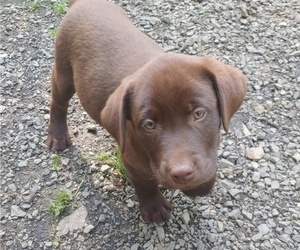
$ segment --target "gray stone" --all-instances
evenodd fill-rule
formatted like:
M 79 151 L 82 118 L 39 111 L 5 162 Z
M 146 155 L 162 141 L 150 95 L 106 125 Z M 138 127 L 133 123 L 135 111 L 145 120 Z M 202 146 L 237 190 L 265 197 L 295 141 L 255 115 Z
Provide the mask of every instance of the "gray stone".
M 67 234 L 68 232 L 73 231 L 78 229 L 82 229 L 84 226 L 87 215 L 87 211 L 85 207 L 86 206 L 80 206 L 79 208 L 74 211 L 71 215 L 67 216 L 61 220 L 58 224 L 57 229 L 61 235 Z
M 28 165 L 28 161 L 27 160 L 23 160 L 18 163 L 18 167 L 27 167 Z
M 156 226 L 156 230 L 158 235 L 158 237 L 161 243 L 162 242 L 163 242 L 165 238 L 165 235 L 164 228 L 160 226 Z
M 279 182 L 277 181 L 272 181 L 271 186 L 272 189 L 278 189 L 280 186 Z
M 132 245 L 130 249 L 131 250 L 138 250 L 140 246 L 140 244 L 136 243 Z
M 190 217 L 189 212 L 184 212 L 181 216 L 182 221 L 186 224 L 188 225 L 190 221 Z
M 235 209 L 232 210 L 232 211 L 228 213 L 228 216 L 233 219 L 238 219 L 240 216 L 241 212 L 239 208 Z
M 102 165 L 100 169 L 100 171 L 104 173 L 110 170 L 112 168 L 108 165 Z
M 216 242 L 218 238 L 218 234 L 209 232 L 208 231 L 207 238 L 210 242 Z
M 246 210 L 242 210 L 241 213 L 243 216 L 249 220 L 252 220 L 253 216 L 252 213 L 247 212 Z
M 299 190 L 300 188 L 300 178 L 298 178 L 296 179 L 295 190 Z
M 84 229 L 83 232 L 86 234 L 90 233 L 94 228 L 94 226 L 90 224 L 91 225 L 87 225 Z
M 11 208 L 11 216 L 14 217 L 25 217 L 26 213 L 27 212 L 24 212 L 21 208 L 16 205 L 12 205 Z
M 257 241 L 261 240 L 263 235 L 260 233 L 258 233 L 256 234 L 251 237 L 252 241 L 256 242 Z
M 260 173 L 258 172 L 253 172 L 252 178 L 253 182 L 258 182 L 260 179 Z
M 300 153 L 295 153 L 292 157 L 296 162 L 300 162 Z
M 259 233 L 263 235 L 267 234 L 269 231 L 269 227 L 265 224 L 260 224 L 258 227 Z

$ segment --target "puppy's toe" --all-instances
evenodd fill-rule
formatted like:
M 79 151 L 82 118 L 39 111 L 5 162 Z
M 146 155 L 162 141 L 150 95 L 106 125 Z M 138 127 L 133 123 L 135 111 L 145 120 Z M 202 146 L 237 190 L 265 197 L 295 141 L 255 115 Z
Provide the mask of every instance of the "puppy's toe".
M 170 202 L 162 195 L 158 198 L 149 199 L 148 201 L 142 203 L 140 207 L 141 215 L 144 221 L 148 222 L 150 221 L 158 224 L 167 221 L 170 217 L 170 213 L 169 213 L 172 207 Z
M 56 151 L 60 151 L 63 150 L 72 144 L 71 140 L 69 136 L 70 135 L 62 136 L 54 136 L 48 135 L 47 142 L 48 147 L 51 148 Z

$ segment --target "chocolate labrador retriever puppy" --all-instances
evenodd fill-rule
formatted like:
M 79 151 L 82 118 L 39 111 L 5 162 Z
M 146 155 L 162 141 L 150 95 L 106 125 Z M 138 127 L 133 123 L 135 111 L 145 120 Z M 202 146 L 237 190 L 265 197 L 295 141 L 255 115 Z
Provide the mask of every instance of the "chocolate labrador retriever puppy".
M 247 81 L 245 76 L 238 70 L 209 57 L 190 56 L 163 52 L 159 45 L 137 29 L 132 23 L 121 8 L 114 4 L 101 0 L 75 0 L 62 22 L 57 36 L 55 52 L 55 63 L 52 75 L 52 94 L 49 126 L 47 144 L 55 150 L 62 150 L 71 144 L 66 121 L 69 101 L 76 91 L 83 108 L 96 122 L 108 130 L 118 143 L 121 149 L 123 162 L 126 168 L 128 178 L 134 187 L 139 200 L 142 218 L 146 221 L 162 222 L 169 218 L 170 203 L 159 190 L 159 185 L 171 189 L 179 189 L 191 197 L 206 195 L 212 188 L 216 178 L 218 146 L 220 142 L 220 128 L 229 129 L 230 119 L 240 106 L 245 96 Z

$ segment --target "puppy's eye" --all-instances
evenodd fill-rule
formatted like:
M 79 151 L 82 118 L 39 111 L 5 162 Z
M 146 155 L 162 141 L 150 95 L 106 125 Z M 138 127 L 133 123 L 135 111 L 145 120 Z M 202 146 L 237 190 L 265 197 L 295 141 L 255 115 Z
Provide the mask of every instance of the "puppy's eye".
M 205 113 L 206 112 L 202 109 L 199 108 L 195 110 L 194 113 L 194 118 L 195 120 L 199 120 L 204 117 Z
M 142 126 L 146 129 L 146 130 L 151 131 L 155 130 L 156 127 L 154 121 L 153 121 L 150 119 L 146 119 L 143 124 Z

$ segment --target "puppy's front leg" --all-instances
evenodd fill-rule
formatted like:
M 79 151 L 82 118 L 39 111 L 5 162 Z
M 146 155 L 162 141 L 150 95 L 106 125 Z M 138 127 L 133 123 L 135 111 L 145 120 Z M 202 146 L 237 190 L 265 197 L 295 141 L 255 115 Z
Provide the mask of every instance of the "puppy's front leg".
M 127 171 L 127 176 L 134 188 L 139 200 L 140 208 L 141 215 L 144 221 L 151 221 L 155 223 L 160 223 L 168 220 L 170 216 L 169 213 L 172 207 L 170 202 L 165 198 L 158 188 L 158 184 L 154 178 L 152 174 L 146 173 L 141 172 L 137 173 L 136 170 L 125 164 Z

